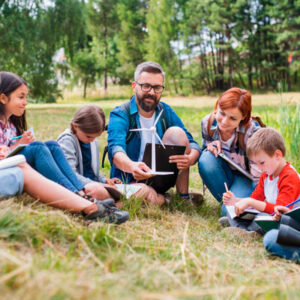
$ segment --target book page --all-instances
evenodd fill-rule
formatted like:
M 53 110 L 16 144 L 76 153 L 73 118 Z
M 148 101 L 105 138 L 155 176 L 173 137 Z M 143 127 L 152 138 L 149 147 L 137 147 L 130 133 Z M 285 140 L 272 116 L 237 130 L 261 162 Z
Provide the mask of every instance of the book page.
M 236 218 L 237 216 L 235 212 L 235 210 L 233 205 L 227 205 L 226 208 L 229 214 L 232 219 Z M 261 212 L 257 210 L 252 208 L 247 208 L 247 210 L 246 208 L 242 214 L 247 214 L 245 213 L 253 214 L 257 214 Z
M 131 184 L 116 184 L 116 186 L 119 192 L 123 195 L 125 195 L 126 199 L 128 199 L 138 191 L 141 187 L 139 185 Z

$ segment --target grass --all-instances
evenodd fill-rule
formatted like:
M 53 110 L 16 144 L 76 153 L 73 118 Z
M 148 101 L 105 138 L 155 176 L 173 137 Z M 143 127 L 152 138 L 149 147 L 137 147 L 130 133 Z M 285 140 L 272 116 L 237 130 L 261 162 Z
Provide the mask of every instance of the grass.
M 101 223 L 84 223 L 82 218 L 57 210 L 49 208 L 26 195 L 12 198 L 0 202 L 0 283 L 1 299 L 155 299 L 298 299 L 300 290 L 299 283 L 300 266 L 288 261 L 272 257 L 265 252 L 261 238 L 248 238 L 231 235 L 222 230 L 217 222 L 220 212 L 219 204 L 206 191 L 205 202 L 199 207 L 194 207 L 178 201 L 167 207 L 158 208 L 142 205 L 140 201 L 132 201 L 125 204 L 125 208 L 130 212 L 130 220 L 121 226 L 106 225 Z M 287 94 L 282 97 L 287 100 L 288 104 L 282 102 L 279 95 L 254 96 L 254 114 L 259 114 L 268 125 L 282 130 L 289 150 L 288 159 L 299 168 L 299 135 L 295 135 L 295 131 L 299 126 L 299 99 L 299 94 Z M 33 127 L 38 140 L 54 139 L 67 127 L 74 112 L 83 103 L 67 104 L 31 105 L 28 110 L 28 124 Z M 200 124 L 201 118 L 211 111 L 216 98 L 190 98 L 166 99 L 180 116 L 197 141 L 201 143 Z M 201 192 L 203 188 L 195 165 L 191 171 L 191 190 Z M 123 101 L 99 101 L 107 116 L 113 107 Z M 106 144 L 106 133 L 99 138 L 101 151 Z M 109 166 L 107 160 L 103 173 L 109 175 Z

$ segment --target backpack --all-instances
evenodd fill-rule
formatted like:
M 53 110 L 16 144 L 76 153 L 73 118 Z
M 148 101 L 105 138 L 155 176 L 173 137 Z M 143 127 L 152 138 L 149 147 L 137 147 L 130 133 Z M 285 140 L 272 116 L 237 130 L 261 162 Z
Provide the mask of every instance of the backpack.
M 127 115 L 129 119 L 129 129 L 136 129 L 137 127 L 135 115 L 133 117 L 130 113 L 130 101 L 126 101 L 128 102 L 124 103 L 120 106 L 124 112 L 126 112 Z M 168 127 L 168 125 L 166 113 L 164 109 L 163 110 L 163 105 L 159 102 L 158 106 L 163 112 L 161 116 L 159 122 L 160 120 L 162 127 L 164 133 Z M 135 133 L 129 130 L 126 137 L 126 144 L 128 144 L 133 137 Z M 102 158 L 102 168 L 104 168 L 104 163 L 106 155 L 108 152 L 108 145 L 106 145 L 104 149 L 103 155 Z M 108 123 L 105 127 L 105 130 L 109 129 L 108 128 Z M 137 134 L 139 134 L 138 131 Z
M 215 133 L 216 129 L 212 130 L 211 131 L 211 127 L 215 119 L 216 112 L 212 112 L 214 113 L 211 113 L 208 121 L 207 128 L 208 135 L 212 138 L 214 133 Z M 245 139 L 245 135 L 249 126 L 248 124 L 244 133 L 238 132 L 238 142 L 240 147 L 245 151 L 246 151 Z M 251 119 L 260 125 L 260 127 L 266 127 L 266 126 L 263 122 L 259 116 L 251 116 Z

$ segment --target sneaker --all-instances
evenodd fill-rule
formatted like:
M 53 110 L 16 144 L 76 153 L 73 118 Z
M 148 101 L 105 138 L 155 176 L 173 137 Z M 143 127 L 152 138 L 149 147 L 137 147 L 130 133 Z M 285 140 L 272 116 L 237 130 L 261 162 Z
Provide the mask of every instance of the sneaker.
M 96 200 L 103 204 L 105 204 L 109 206 L 114 206 L 115 208 L 115 203 L 114 199 L 110 198 L 106 198 L 108 199 L 105 199 L 101 201 L 102 200 Z
M 226 227 L 230 227 L 230 225 L 229 220 L 227 216 L 222 216 L 224 217 L 219 218 L 219 220 L 218 220 L 221 226 L 221 227 L 225 228 Z
M 107 204 L 99 201 L 96 203 L 98 207 L 98 210 L 85 216 L 85 219 L 90 220 L 101 220 L 107 223 L 109 223 L 118 224 L 118 225 L 123 223 L 129 219 L 129 212 L 120 210 L 116 207 L 114 206 L 110 206 Z

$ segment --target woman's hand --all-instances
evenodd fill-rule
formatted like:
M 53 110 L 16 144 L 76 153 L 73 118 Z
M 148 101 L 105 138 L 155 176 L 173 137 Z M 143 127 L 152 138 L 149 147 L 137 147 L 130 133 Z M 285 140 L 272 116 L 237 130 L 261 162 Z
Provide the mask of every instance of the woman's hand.
M 214 154 L 216 158 L 218 155 L 218 153 L 220 153 L 222 149 L 221 148 L 221 142 L 218 140 L 212 142 L 207 145 L 207 150 Z
M 238 199 L 240 198 L 236 198 L 234 194 L 230 191 L 223 193 L 223 199 L 222 199 L 224 204 L 227 205 L 233 205 L 240 200 Z
M 35 140 L 34 136 L 33 136 L 31 131 L 27 130 L 29 131 L 24 132 L 22 138 L 20 138 L 19 142 L 16 144 L 29 144 Z
M 286 213 L 286 212 L 290 211 L 290 209 L 284 206 L 275 206 L 274 211 L 275 211 L 275 215 L 273 216 L 273 220 L 278 221 L 280 221 L 282 214 Z
M 9 148 L 5 145 L 1 145 L 0 148 L 0 160 L 5 158 L 9 151 Z

